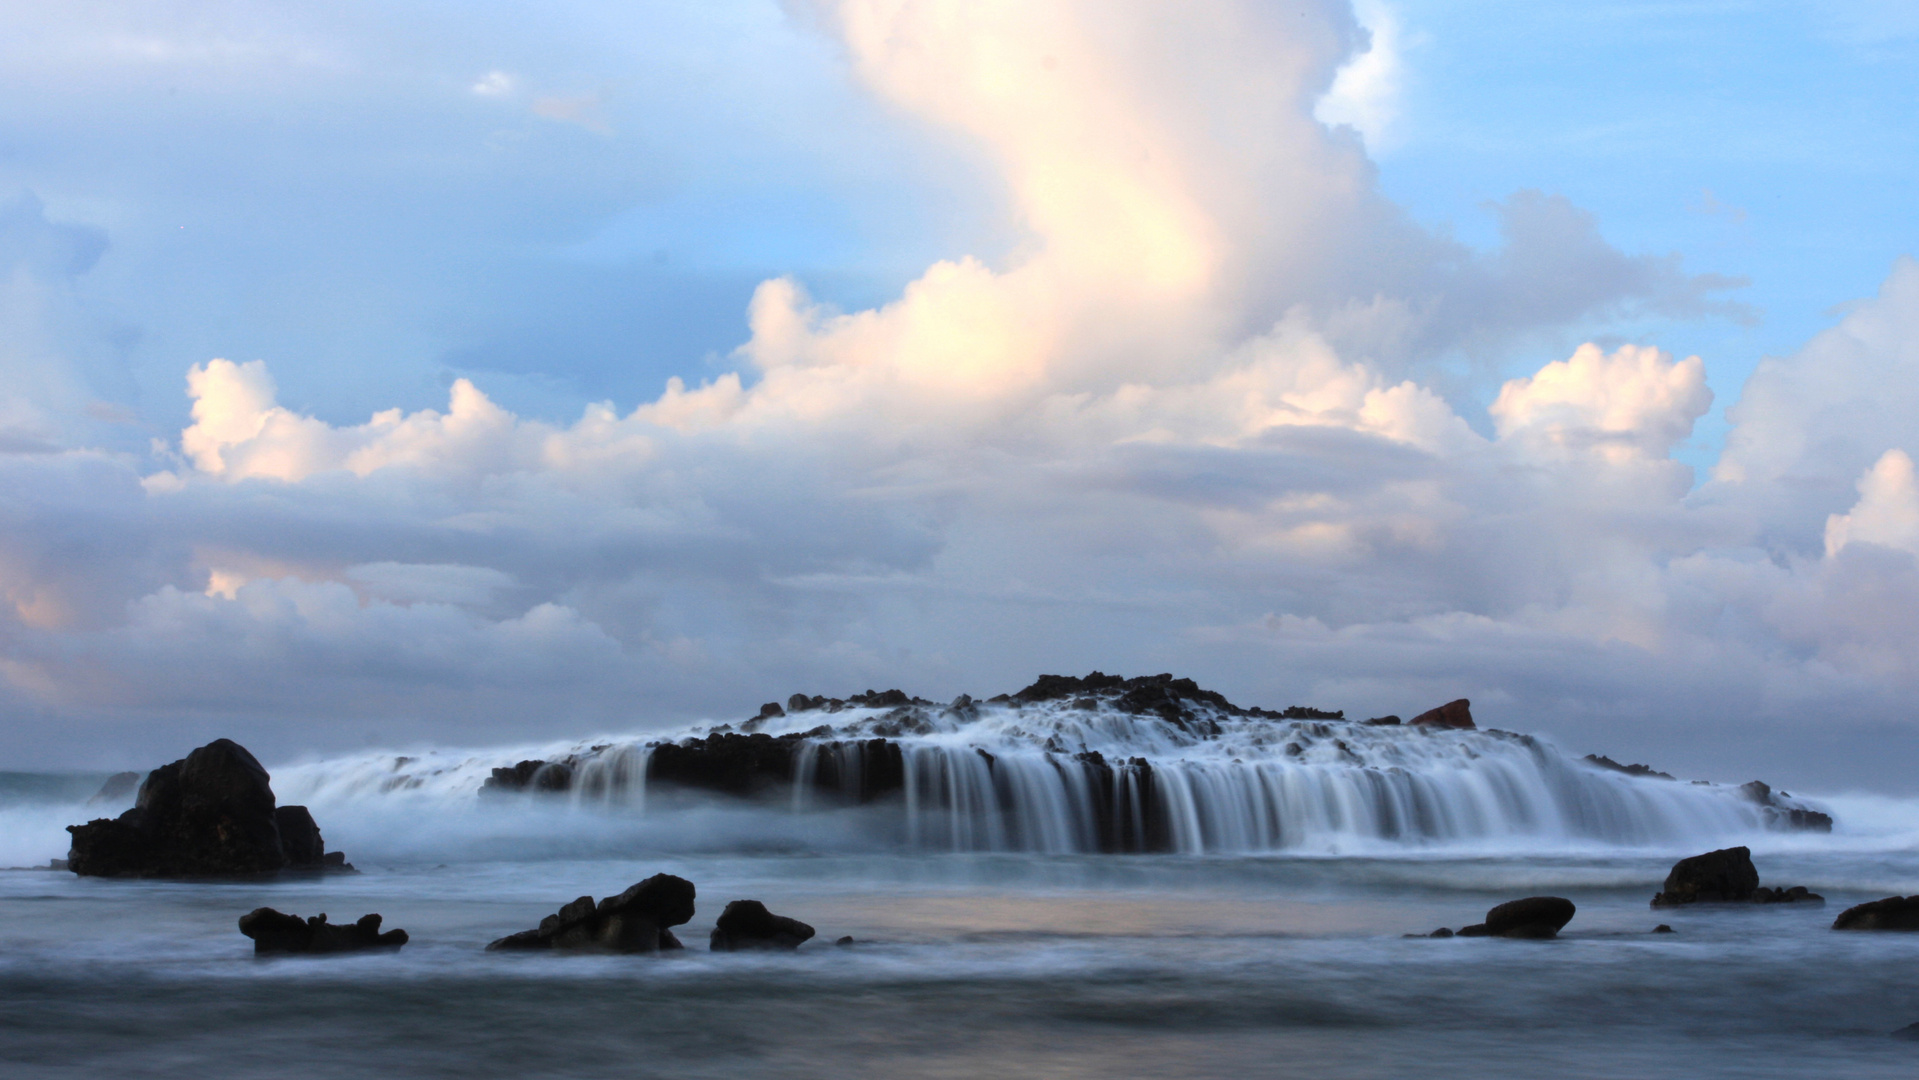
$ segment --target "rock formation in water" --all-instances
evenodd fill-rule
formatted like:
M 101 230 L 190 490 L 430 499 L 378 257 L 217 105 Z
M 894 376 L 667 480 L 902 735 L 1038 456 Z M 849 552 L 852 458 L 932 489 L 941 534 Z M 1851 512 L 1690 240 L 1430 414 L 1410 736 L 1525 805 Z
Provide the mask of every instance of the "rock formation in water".
M 67 865 L 78 875 L 122 877 L 227 877 L 270 873 L 286 870 L 350 870 L 340 852 L 324 853 L 320 830 L 304 806 L 276 806 L 268 773 L 249 752 L 233 741 L 221 738 L 149 773 L 140 785 L 135 805 L 116 819 L 103 818 L 67 828 L 73 838 Z
M 1831 927 L 1836 930 L 1879 930 L 1912 931 L 1919 930 L 1919 895 L 1903 897 L 1894 896 L 1854 906 L 1841 913 Z
M 1801 886 L 1775 889 L 1761 886 L 1758 872 L 1751 860 L 1749 847 L 1739 846 L 1714 851 L 1682 859 L 1672 867 L 1662 889 L 1651 901 L 1651 907 L 1674 907 L 1697 903 L 1824 903 L 1823 897 Z
M 135 795 L 143 777 L 139 772 L 125 771 L 109 776 L 98 791 L 86 801 L 88 806 L 119 803 L 131 795 Z
M 695 887 L 690 881 L 673 875 L 657 874 L 595 904 L 592 897 L 583 895 L 542 920 L 538 928 L 520 932 L 490 942 L 488 951 L 550 950 L 648 954 L 684 948 L 669 928 L 686 923 L 695 915 Z
M 242 916 L 237 921 L 241 933 L 255 942 L 255 955 L 292 954 L 324 954 L 373 950 L 397 950 L 409 941 L 408 933 L 400 928 L 381 933 L 381 914 L 366 914 L 353 924 L 341 925 L 329 924 L 324 913 L 305 919 L 262 906 Z
M 816 934 L 813 927 L 798 920 L 773 914 L 759 900 L 738 900 L 728 903 L 710 936 L 710 950 L 716 952 L 793 950 Z
M 766 703 L 752 718 L 646 744 L 597 745 L 556 760 L 531 759 L 494 769 L 480 789 L 484 797 L 547 792 L 591 800 L 643 788 L 649 800 L 689 792 L 821 808 L 893 801 L 978 820 L 979 830 L 954 817 L 942 841 L 957 846 L 1122 852 L 1190 850 L 1209 844 L 1271 846 L 1279 835 L 1321 817 L 1341 828 L 1359 812 L 1380 839 L 1453 837 L 1463 827 L 1486 830 L 1498 815 L 1555 820 L 1605 835 L 1652 801 L 1583 778 L 1591 771 L 1617 772 L 1648 782 L 1666 774 L 1601 758 L 1569 763 L 1527 735 L 1477 729 L 1466 698 L 1421 713 L 1402 725 L 1396 716 L 1349 722 L 1342 712 L 1299 706 L 1278 710 L 1239 707 L 1218 693 L 1169 674 L 1132 678 L 1095 672 L 1083 677 L 1044 675 L 1020 691 L 977 702 L 966 694 L 943 706 L 895 689 L 835 698 L 795 694 L 784 703 Z M 1758 783 L 1737 791 L 1773 829 L 1830 828 L 1830 818 Z M 1445 761 L 1443 776 L 1465 769 L 1524 769 L 1533 806 L 1491 806 L 1518 791 L 1511 773 L 1488 777 L 1487 788 L 1455 797 L 1422 773 L 1425 763 Z M 1731 790 L 1708 784 L 1714 814 L 1724 817 Z M 1286 790 L 1283 770 L 1300 784 L 1325 784 L 1321 791 Z
M 1483 923 L 1465 927 L 1457 931 L 1457 936 L 1468 937 L 1488 936 L 1539 940 L 1553 938 L 1576 914 L 1576 906 L 1569 899 L 1547 896 L 1536 896 L 1502 903 L 1489 910 Z

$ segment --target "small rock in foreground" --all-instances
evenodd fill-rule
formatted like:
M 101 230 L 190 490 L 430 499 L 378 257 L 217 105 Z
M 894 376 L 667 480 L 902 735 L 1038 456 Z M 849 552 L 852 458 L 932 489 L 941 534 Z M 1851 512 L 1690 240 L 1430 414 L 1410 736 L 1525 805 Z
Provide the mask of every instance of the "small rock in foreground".
M 542 920 L 538 928 L 517 933 L 490 942 L 488 951 L 556 950 L 625 953 L 652 953 L 681 949 L 682 945 L 669 928 L 689 921 L 694 916 L 695 887 L 691 882 L 673 875 L 657 874 L 595 904 L 591 895 L 579 897 Z
M 1551 939 L 1575 916 L 1576 908 L 1572 901 L 1561 897 L 1540 896 L 1511 901 L 1496 906 L 1488 911 L 1485 922 L 1461 928 L 1456 936 L 1472 937 L 1491 936 L 1522 939 Z
M 382 915 L 369 913 L 350 925 L 329 924 L 325 913 L 306 919 L 262 906 L 242 916 L 237 920 L 241 933 L 254 941 L 256 955 L 289 954 L 324 954 L 371 950 L 397 950 L 408 942 L 409 936 L 403 928 L 380 932 Z
M 1904 897 L 1890 897 L 1854 906 L 1841 913 L 1831 927 L 1836 930 L 1885 930 L 1908 931 L 1919 930 L 1919 895 Z
M 711 951 L 792 950 L 815 935 L 814 927 L 797 920 L 771 913 L 762 902 L 755 900 L 739 900 L 728 903 L 709 938 Z

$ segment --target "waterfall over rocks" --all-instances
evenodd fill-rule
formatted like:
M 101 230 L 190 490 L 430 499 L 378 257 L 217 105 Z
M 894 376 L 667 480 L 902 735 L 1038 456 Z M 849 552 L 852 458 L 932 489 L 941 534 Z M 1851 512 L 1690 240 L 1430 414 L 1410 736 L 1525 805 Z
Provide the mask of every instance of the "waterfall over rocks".
M 935 850 L 1048 852 L 1245 852 L 1330 849 L 1361 842 L 1404 845 L 1501 840 L 1646 845 L 1687 842 L 1766 829 L 1831 829 L 1830 816 L 1761 783 L 1737 787 L 1675 780 L 1650 768 L 1568 756 L 1534 736 L 1476 728 L 1463 698 L 1406 724 L 1348 721 L 1341 712 L 1295 706 L 1279 710 L 1240 707 L 1186 679 L 1163 675 L 1128 679 L 1095 672 L 1085 677 L 1043 676 L 1020 692 L 977 701 L 965 695 L 944 706 L 894 690 L 831 698 L 795 694 L 783 706 L 772 702 L 747 721 L 576 747 L 564 753 L 495 764 L 477 756 L 454 763 L 429 757 L 342 763 L 309 778 L 315 794 L 431 790 L 451 798 L 554 799 L 649 814 L 704 798 L 779 816 L 872 810 L 864 820 L 872 842 Z

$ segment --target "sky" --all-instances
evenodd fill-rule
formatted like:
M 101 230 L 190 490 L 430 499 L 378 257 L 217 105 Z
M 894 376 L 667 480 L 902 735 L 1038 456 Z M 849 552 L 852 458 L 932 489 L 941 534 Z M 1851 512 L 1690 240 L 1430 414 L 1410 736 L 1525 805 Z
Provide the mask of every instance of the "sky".
M 1703 778 L 1839 790 L 1919 791 L 1919 376 L 1919 17 L 1908 3 L 1213 0 L 1170 8 L 1143 0 L 771 0 L 283 5 L 232 3 L 7 5 L 0 23 L 0 768 L 145 767 L 223 734 L 274 760 L 377 746 L 486 745 L 749 716 L 768 699 L 896 686 L 931 698 L 1012 691 L 1042 672 L 1181 673 L 1242 703 L 1407 715 L 1464 695 L 1481 722 Z

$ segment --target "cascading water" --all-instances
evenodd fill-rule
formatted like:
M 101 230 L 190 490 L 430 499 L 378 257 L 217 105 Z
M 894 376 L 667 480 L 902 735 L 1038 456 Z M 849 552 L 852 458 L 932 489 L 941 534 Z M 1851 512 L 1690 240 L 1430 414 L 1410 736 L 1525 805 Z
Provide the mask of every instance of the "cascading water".
M 329 804 L 400 797 L 471 807 L 479 794 L 567 803 L 629 816 L 669 816 L 702 799 L 794 822 L 858 808 L 865 842 L 934 850 L 1063 853 L 1104 851 L 1249 852 L 1496 842 L 1640 846 L 1709 843 L 1822 816 L 1770 792 L 1631 774 L 1568 757 L 1538 738 L 1496 731 L 1377 725 L 1237 709 L 1215 695 L 1170 693 L 1149 709 L 1109 688 L 1108 692 L 1036 701 L 1011 698 L 941 707 L 892 693 L 820 707 L 796 696 L 792 712 L 771 711 L 734 732 L 732 725 L 544 748 L 522 761 L 499 753 L 335 760 L 280 771 L 288 797 Z

